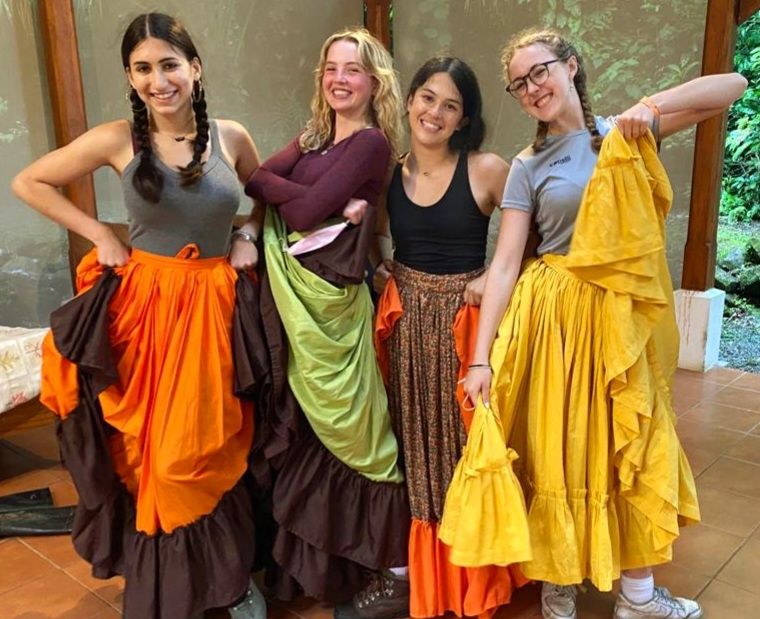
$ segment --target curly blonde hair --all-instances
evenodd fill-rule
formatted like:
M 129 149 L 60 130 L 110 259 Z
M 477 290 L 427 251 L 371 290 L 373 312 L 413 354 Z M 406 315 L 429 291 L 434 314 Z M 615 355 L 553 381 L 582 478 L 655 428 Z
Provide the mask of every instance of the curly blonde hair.
M 500 60 L 502 65 L 505 82 L 509 84 L 509 66 L 517 50 L 537 44 L 542 45 L 552 53 L 560 60 L 565 63 L 572 57 L 576 58 L 578 69 L 573 79 L 574 85 L 579 97 L 584 117 L 584 121 L 592 139 L 592 148 L 598 153 L 602 142 L 602 137 L 598 131 L 587 90 L 587 78 L 582 58 L 574 45 L 557 31 L 550 28 L 529 28 L 518 33 L 510 39 L 501 52 Z M 539 120 L 536 136 L 533 145 L 534 152 L 539 152 L 544 149 L 548 130 L 548 124 Z
M 376 89 L 370 103 L 372 122 L 384 133 L 390 145 L 394 158 L 400 153 L 403 131 L 401 116 L 402 108 L 402 101 L 399 83 L 390 54 L 379 41 L 364 28 L 351 28 L 332 34 L 324 43 L 321 49 L 319 62 L 314 72 L 315 78 L 315 90 L 311 103 L 312 116 L 298 140 L 301 151 L 306 152 L 322 148 L 333 139 L 335 128 L 335 113 L 325 99 L 322 89 L 322 83 L 328 51 L 332 44 L 340 40 L 347 40 L 356 43 L 361 66 L 376 80 Z

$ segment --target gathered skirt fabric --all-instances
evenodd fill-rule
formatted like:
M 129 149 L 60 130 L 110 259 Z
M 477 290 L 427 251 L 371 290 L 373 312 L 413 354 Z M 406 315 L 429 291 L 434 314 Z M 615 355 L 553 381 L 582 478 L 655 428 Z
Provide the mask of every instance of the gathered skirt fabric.
M 576 584 L 587 578 L 600 590 L 609 590 L 621 571 L 669 562 L 680 525 L 700 520 L 694 480 L 676 433 L 669 382 L 675 367 L 678 342 L 670 281 L 664 256 L 664 221 L 672 194 L 651 138 L 628 144 L 615 130 L 606 140 L 579 214 L 569 255 L 545 256 L 527 266 L 517 283 L 490 354 L 494 373 L 489 409 L 479 401 L 469 438 L 448 495 L 440 535 L 453 548 L 452 557 L 459 566 L 519 561 L 526 577 L 558 584 Z
M 189 245 L 176 257 L 165 257 L 134 249 L 126 266 L 103 270 L 93 251 L 84 258 L 77 271 L 78 296 L 51 316 L 51 333 L 44 345 L 41 401 L 59 415 L 59 435 L 65 465 L 69 468 L 81 497 L 74 528 L 74 546 L 92 565 L 95 576 L 126 575 L 125 614 L 129 617 L 165 618 L 198 614 L 207 609 L 231 604 L 244 593 L 253 561 L 253 521 L 250 496 L 244 479 L 253 436 L 253 405 L 235 397 L 232 333 L 237 275 L 224 258 L 199 259 L 196 246 Z
M 395 262 L 391 286 L 397 286 L 401 310 L 386 341 L 389 361 L 388 385 L 389 405 L 394 427 L 402 448 L 412 519 L 409 547 L 410 613 L 412 617 L 431 617 L 453 612 L 458 616 L 489 616 L 510 600 L 513 587 L 523 584 L 525 580 L 516 569 L 500 566 L 462 568 L 451 564 L 447 547 L 438 540 L 437 529 L 443 510 L 445 495 L 466 441 L 466 423 L 457 399 L 456 388 L 463 366 L 467 364 L 463 342 L 475 334 L 476 320 L 462 321 L 464 315 L 477 315 L 477 308 L 464 306 L 463 297 L 466 285 L 482 271 L 449 275 L 428 274 Z M 384 298 L 378 312 L 384 312 Z
M 398 464 L 398 446 L 390 425 L 386 396 L 372 346 L 372 309 L 365 283 L 331 282 L 288 254 L 285 226 L 274 209 L 269 208 L 264 228 L 259 331 L 269 353 L 268 366 L 252 372 L 248 382 L 261 385 L 257 408 L 257 435 L 250 464 L 257 490 L 269 506 L 267 539 L 260 544 L 260 562 L 268 568 L 268 581 L 276 597 L 289 600 L 302 593 L 332 603 L 346 602 L 366 585 L 370 572 L 407 564 L 409 509 L 404 479 Z

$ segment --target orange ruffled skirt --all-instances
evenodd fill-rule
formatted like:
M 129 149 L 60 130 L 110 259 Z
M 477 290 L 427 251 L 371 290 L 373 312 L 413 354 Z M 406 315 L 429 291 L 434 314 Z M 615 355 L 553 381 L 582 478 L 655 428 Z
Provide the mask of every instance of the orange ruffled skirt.
M 114 270 L 122 279 L 108 306 L 108 337 L 118 372 L 118 380 L 97 395 L 105 422 L 115 431 L 108 438 L 113 467 L 135 502 L 137 530 L 146 534 L 169 533 L 212 512 L 224 494 L 237 484 L 246 470 L 253 434 L 252 404 L 239 400 L 233 393 L 232 323 L 237 275 L 224 257 L 199 259 L 197 247 L 189 245 L 176 257 L 166 257 L 133 249 L 128 264 Z M 59 353 L 51 333 L 43 344 L 42 402 L 63 420 L 79 405 L 78 367 Z M 93 251 L 82 260 L 77 271 L 77 287 L 80 294 L 90 289 L 104 273 Z

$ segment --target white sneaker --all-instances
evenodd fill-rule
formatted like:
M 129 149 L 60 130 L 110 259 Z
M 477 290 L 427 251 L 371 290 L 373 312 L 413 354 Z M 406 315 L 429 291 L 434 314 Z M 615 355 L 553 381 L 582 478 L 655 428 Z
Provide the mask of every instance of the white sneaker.
M 629 600 L 620 592 L 615 605 L 614 619 L 657 619 L 661 618 L 674 619 L 699 619 L 703 617 L 703 610 L 697 601 L 688 599 L 673 597 L 667 588 L 655 586 L 653 599 L 641 604 L 635 604 Z
M 576 598 L 577 592 L 576 587 L 572 585 L 566 586 L 556 585 L 548 582 L 544 582 L 542 588 L 541 596 L 542 606 L 542 612 L 544 619 L 576 619 Z

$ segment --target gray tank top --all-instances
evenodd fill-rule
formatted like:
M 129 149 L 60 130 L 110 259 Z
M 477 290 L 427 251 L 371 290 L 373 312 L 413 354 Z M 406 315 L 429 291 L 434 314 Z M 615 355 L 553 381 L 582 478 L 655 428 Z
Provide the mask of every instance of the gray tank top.
M 139 155 L 132 159 L 124 169 L 121 180 L 125 203 L 128 213 L 130 242 L 133 247 L 148 252 L 166 256 L 174 256 L 188 243 L 198 244 L 201 259 L 227 255 L 232 224 L 240 202 L 242 189 L 237 174 L 222 154 L 217 123 L 213 119 L 210 123 L 210 138 L 211 150 L 208 161 L 203 165 L 203 176 L 195 183 L 184 188 L 180 184 L 181 177 L 179 171 L 170 167 L 154 156 L 155 163 L 164 176 L 163 189 L 159 203 L 150 203 L 137 193 L 132 183 L 132 179 L 139 163 Z

